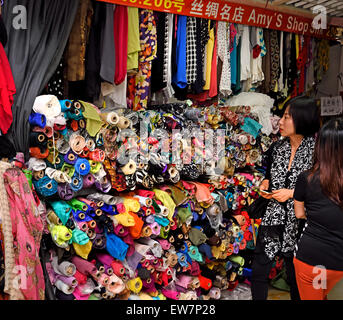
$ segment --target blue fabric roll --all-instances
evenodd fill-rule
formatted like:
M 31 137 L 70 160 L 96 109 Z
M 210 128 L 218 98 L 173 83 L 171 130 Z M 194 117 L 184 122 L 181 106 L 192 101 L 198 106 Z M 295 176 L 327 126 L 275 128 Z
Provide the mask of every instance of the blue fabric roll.
M 57 186 L 58 188 L 58 184 L 54 179 L 50 179 L 48 176 L 44 176 L 44 177 L 40 179 L 37 181 L 33 181 L 33 183 L 37 192 L 42 196 L 47 197 L 54 195 L 58 191 Z
M 61 100 L 59 101 L 61 106 L 61 111 L 64 112 L 65 112 L 71 109 L 72 102 L 70 100 L 66 99 L 67 100 Z
M 91 221 L 92 219 L 91 217 L 87 215 L 84 211 L 76 210 L 77 211 L 73 210 L 72 211 L 73 216 L 75 220 L 75 221 L 80 222 L 84 222 Z M 80 213 L 84 213 L 85 214 L 85 218 L 81 219 L 79 216 Z
M 75 167 L 76 173 L 81 174 L 79 175 L 84 176 L 86 175 L 90 172 L 90 168 L 91 168 L 88 160 L 84 158 L 78 158 L 75 164 Z
M 125 259 L 129 245 L 127 244 L 114 234 L 105 232 L 106 238 L 106 249 L 111 256 L 121 261 Z
M 71 189 L 75 192 L 76 192 L 82 189 L 83 185 L 83 178 L 77 174 L 73 174 L 75 175 L 72 178 L 72 182 L 70 184 Z
M 160 225 L 164 227 L 166 227 L 170 223 L 168 219 L 164 217 L 160 217 L 155 215 L 154 218 L 155 222 L 156 222 Z
M 69 150 L 67 154 L 64 155 L 64 162 L 71 165 L 75 165 L 77 160 L 78 160 L 78 156 L 71 150 Z
M 104 204 L 101 208 L 101 210 L 105 212 L 105 213 L 111 215 L 115 215 L 119 213 L 115 210 L 114 206 L 108 205 L 109 204 Z
M 72 208 L 64 201 L 53 201 L 55 202 L 51 202 L 50 204 L 53 210 L 59 218 L 64 226 L 68 220 L 69 219 Z
M 206 255 L 207 258 L 211 260 L 215 260 L 215 258 L 213 256 L 211 248 L 208 244 L 203 243 L 198 246 L 199 252 L 200 252 Z
M 37 126 L 41 128 L 45 128 L 46 124 L 46 119 L 45 115 L 38 113 L 31 113 L 29 117 L 29 122 L 31 126 Z

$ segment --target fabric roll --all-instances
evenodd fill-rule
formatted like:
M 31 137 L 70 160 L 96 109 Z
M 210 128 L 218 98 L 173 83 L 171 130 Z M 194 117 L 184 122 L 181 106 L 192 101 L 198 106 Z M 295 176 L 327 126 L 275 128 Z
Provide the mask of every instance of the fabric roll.
M 76 173 L 81 174 L 79 175 L 83 176 L 87 175 L 90 171 L 90 165 L 88 160 L 86 159 L 78 158 L 75 163 L 75 169 Z
M 103 119 L 102 120 L 111 125 L 118 125 L 119 123 L 120 118 L 118 114 L 115 112 L 110 112 L 108 113 L 99 114 L 101 115 L 99 116 Z
M 134 253 L 126 258 L 126 260 L 128 264 L 132 270 L 136 270 L 138 266 L 138 265 L 141 260 L 143 256 L 139 252 L 135 251 Z
M 90 173 L 89 173 L 85 175 L 83 179 L 83 187 L 87 189 L 87 188 L 91 188 L 94 184 L 95 183 L 95 179 L 93 175 Z
M 73 256 L 71 261 L 75 266 L 78 271 L 83 274 L 86 275 L 92 276 L 96 274 L 97 269 L 96 269 L 95 265 L 82 258 L 77 256 Z
M 74 192 L 68 183 L 63 183 L 65 184 L 58 184 L 57 188 L 58 194 L 61 199 L 65 201 L 69 201 L 70 200 L 74 197 L 75 193 Z
M 29 117 L 29 122 L 32 127 L 36 127 L 36 126 L 43 129 L 44 128 L 46 127 L 46 116 L 44 114 L 36 113 L 31 113 Z

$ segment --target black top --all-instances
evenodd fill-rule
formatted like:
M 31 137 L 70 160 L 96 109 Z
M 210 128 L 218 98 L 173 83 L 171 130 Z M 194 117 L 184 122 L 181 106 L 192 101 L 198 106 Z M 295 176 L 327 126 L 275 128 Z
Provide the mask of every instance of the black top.
M 315 175 L 309 184 L 307 179 L 310 172 L 305 172 L 299 175 L 295 189 L 294 195 L 294 199 L 298 201 L 304 202 L 306 211 L 307 221 L 303 234 L 300 239 L 298 245 L 298 249 L 296 252 L 296 259 L 313 266 L 321 265 L 330 270 L 334 270 L 343 271 L 343 210 L 326 196 L 322 193 L 318 174 Z

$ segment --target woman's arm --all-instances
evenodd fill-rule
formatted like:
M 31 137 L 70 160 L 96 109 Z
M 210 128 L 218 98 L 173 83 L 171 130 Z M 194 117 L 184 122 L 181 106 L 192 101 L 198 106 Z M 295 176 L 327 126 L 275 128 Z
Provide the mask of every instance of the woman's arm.
M 284 202 L 292 198 L 293 198 L 294 194 L 294 189 L 278 189 L 280 190 L 276 190 L 272 191 L 272 197 L 279 202 Z
M 294 200 L 294 207 L 295 215 L 297 219 L 306 219 L 306 215 L 305 211 L 304 202 L 299 202 L 301 201 Z

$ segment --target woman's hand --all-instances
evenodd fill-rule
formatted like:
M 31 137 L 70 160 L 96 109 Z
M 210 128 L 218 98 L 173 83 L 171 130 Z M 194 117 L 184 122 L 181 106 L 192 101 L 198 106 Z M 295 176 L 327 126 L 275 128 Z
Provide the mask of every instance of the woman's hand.
M 293 198 L 294 190 L 286 189 L 280 189 L 278 190 L 274 190 L 272 193 L 272 198 L 278 201 L 279 202 L 285 202 L 290 199 Z
M 261 196 L 267 199 L 271 199 L 272 198 L 272 194 L 267 194 L 262 191 L 265 191 L 269 189 L 269 180 L 266 180 L 266 179 L 262 181 L 259 188 Z

